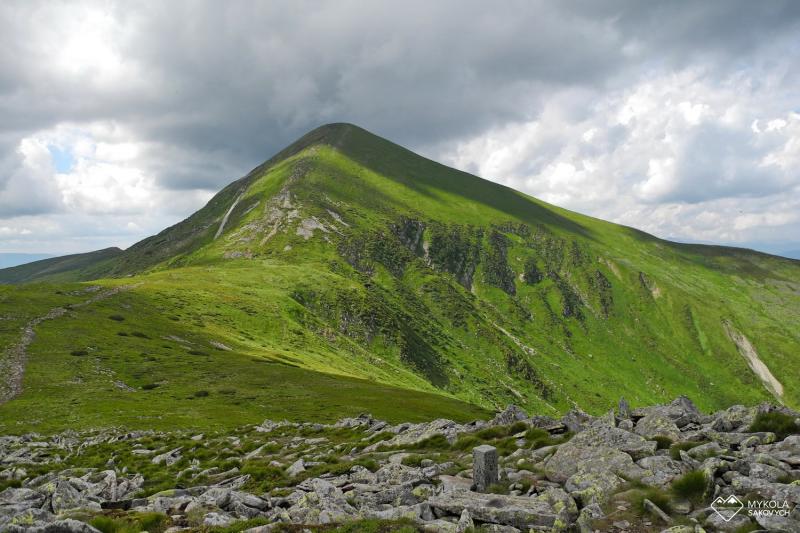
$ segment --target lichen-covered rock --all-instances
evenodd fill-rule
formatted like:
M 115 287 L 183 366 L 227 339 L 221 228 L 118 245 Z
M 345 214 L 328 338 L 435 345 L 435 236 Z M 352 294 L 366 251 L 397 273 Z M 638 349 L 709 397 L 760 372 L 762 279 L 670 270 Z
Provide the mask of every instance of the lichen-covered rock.
M 674 421 L 669 417 L 659 413 L 655 412 L 649 414 L 638 420 L 635 427 L 635 433 L 649 440 L 659 437 L 667 438 L 674 442 L 679 440 L 681 433 Z
M 578 434 L 566 445 L 593 447 L 608 447 L 626 453 L 636 460 L 654 454 L 657 446 L 656 442 L 649 441 L 640 436 L 616 427 L 611 427 L 600 422 L 596 422 Z
M 651 456 L 639 460 L 635 463 L 646 471 L 640 481 L 645 484 L 656 487 L 665 488 L 675 479 L 691 470 L 691 467 L 684 462 L 674 460 L 668 456 Z
M 520 496 L 511 496 L 465 492 L 449 492 L 432 497 L 428 502 L 434 510 L 450 515 L 459 516 L 466 509 L 474 520 L 496 524 L 512 526 L 526 531 L 531 528 L 553 527 L 557 518 L 557 512 L 545 501 L 539 499 Z
M 502 411 L 497 414 L 491 422 L 491 425 L 508 425 L 518 421 L 524 421 L 529 419 L 527 412 L 518 406 L 511 404 Z
M 577 473 L 572 475 L 565 483 L 565 488 L 570 494 L 574 498 L 583 506 L 594 504 L 602 504 L 625 483 L 625 480 L 612 472 L 604 471 L 599 472 Z
M 554 482 L 563 483 L 576 473 L 602 473 L 607 472 L 631 479 L 640 479 L 646 472 L 634 463 L 630 455 L 615 449 L 604 446 L 584 446 L 569 442 L 560 447 L 545 463 L 545 471 L 547 478 Z

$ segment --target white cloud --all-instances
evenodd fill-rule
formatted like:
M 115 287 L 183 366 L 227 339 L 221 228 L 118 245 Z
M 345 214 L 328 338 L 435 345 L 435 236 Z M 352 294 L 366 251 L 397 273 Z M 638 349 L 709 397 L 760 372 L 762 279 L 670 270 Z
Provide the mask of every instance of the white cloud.
M 501 126 L 460 143 L 442 155 L 449 163 L 517 188 L 558 205 L 640 228 L 660 236 L 682 240 L 746 242 L 763 237 L 765 228 L 787 235 L 800 221 L 800 172 L 800 115 L 790 110 L 793 100 L 785 89 L 777 88 L 765 92 L 741 90 L 756 82 L 739 74 L 719 81 L 699 70 L 691 68 L 680 72 L 650 73 L 635 84 L 615 90 L 595 93 L 596 98 L 573 118 L 560 107 L 564 100 L 556 95 L 544 102 L 541 114 L 533 120 Z M 753 80 L 761 74 L 752 71 Z

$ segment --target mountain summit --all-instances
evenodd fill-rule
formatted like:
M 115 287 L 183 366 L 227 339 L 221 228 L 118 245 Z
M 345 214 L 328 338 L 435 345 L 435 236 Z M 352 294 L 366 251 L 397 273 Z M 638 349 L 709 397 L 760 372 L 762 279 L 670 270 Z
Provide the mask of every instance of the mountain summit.
M 303 380 L 314 372 L 342 382 L 436 395 L 490 408 L 514 402 L 544 413 L 557 413 L 574 406 L 597 412 L 622 395 L 640 405 L 689 394 L 704 408 L 772 400 L 795 406 L 800 404 L 797 377 L 784 371 L 797 367 L 800 350 L 800 262 L 736 248 L 675 244 L 639 231 L 561 209 L 504 186 L 436 163 L 351 124 L 332 124 L 315 129 L 213 197 L 207 205 L 187 219 L 121 252 L 97 254 L 96 261 L 74 262 L 76 268 L 25 270 L 26 266 L 0 271 L 0 281 L 58 281 L 57 292 L 71 294 L 83 287 L 126 287 L 120 294 L 36 325 L 45 333 L 31 345 L 26 379 L 30 381 L 19 398 L 0 407 L 0 413 L 54 387 L 80 403 L 85 392 L 64 383 L 77 379 L 75 370 L 58 366 L 72 352 L 103 353 L 102 363 L 125 387 L 159 401 L 135 403 L 140 410 L 175 402 L 217 372 L 231 382 L 269 380 L 270 372 L 239 375 L 235 361 L 245 358 L 291 366 Z M 67 339 L 56 340 L 59 320 L 76 320 L 100 306 L 124 321 L 103 320 L 110 327 L 78 329 Z M 4 288 L 8 302 L 34 291 L 54 291 L 49 284 Z M 99 387 L 94 391 L 110 401 L 133 401 L 123 387 Z M 205 354 L 185 368 L 169 357 L 172 349 Z M 247 401 L 211 391 L 218 402 Z

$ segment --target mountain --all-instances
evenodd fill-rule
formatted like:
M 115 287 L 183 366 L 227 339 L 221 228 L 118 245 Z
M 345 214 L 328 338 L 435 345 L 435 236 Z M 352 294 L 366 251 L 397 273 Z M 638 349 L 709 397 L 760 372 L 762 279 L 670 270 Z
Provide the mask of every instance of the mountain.
M 23 264 L 0 270 L 0 283 L 23 283 L 38 280 L 53 280 L 87 278 L 92 276 L 87 271 L 121 254 L 122 250 L 115 247 L 105 249 L 87 253 L 77 254 L 44 259 Z
M 455 419 L 514 402 L 541 414 L 554 414 L 578 406 L 591 412 L 605 411 L 622 396 L 640 405 L 688 395 L 704 409 L 769 400 L 798 406 L 798 378 L 792 371 L 800 360 L 800 262 L 743 249 L 670 243 L 639 231 L 561 209 L 514 190 L 431 161 L 351 124 L 331 124 L 314 130 L 219 193 L 188 219 L 119 253 L 59 273 L 58 283 L 38 283 L 2 288 L 0 341 L 7 343 L 6 367 L 26 370 L 16 388 L 9 385 L 0 416 L 16 430 L 115 424 L 134 426 L 231 424 L 263 419 L 264 411 L 294 419 L 346 414 L 363 407 L 391 420 L 447 411 Z M 28 343 L 18 332 L 28 324 L 36 333 Z

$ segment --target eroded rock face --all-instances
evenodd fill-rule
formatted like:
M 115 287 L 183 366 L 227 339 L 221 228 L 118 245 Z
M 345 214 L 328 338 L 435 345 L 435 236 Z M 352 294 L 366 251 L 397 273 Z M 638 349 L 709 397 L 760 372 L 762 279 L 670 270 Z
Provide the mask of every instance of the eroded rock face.
M 488 423 L 458 424 L 449 420 L 391 425 L 364 414 L 329 425 L 267 421 L 232 435 L 187 435 L 155 445 L 152 432 L 73 434 L 53 436 L 0 436 L 0 478 L 23 485 L 0 492 L 0 531 L 95 533 L 94 527 L 72 519 L 73 513 L 99 513 L 102 509 L 164 513 L 173 527 L 186 527 L 188 515 L 205 528 L 229 526 L 240 520 L 256 519 L 297 524 L 326 525 L 356 518 L 411 519 L 424 531 L 466 531 L 475 526 L 494 532 L 545 531 L 593 531 L 605 527 L 648 531 L 654 517 L 659 523 L 680 517 L 697 523 L 685 531 L 726 531 L 732 527 L 755 526 L 768 530 L 800 531 L 800 434 L 779 440 L 773 432 L 751 433 L 748 429 L 759 412 L 779 409 L 792 417 L 797 414 L 780 407 L 735 407 L 703 416 L 686 397 L 667 404 L 633 409 L 621 403 L 618 411 L 595 417 L 574 409 L 559 421 L 510 406 Z M 670 490 L 673 482 L 695 469 L 703 473 L 701 489 L 707 497 L 756 497 L 785 502 L 794 509 L 784 516 L 737 517 L 736 522 L 720 520 L 708 507 L 687 500 L 673 501 L 671 517 L 651 514 L 649 524 L 611 523 L 616 499 L 641 486 Z M 145 478 L 112 460 L 102 469 L 62 468 L 63 457 L 78 457 L 91 446 L 114 442 L 115 455 L 125 442 L 130 442 L 129 456 L 175 473 L 183 485 L 151 495 L 142 494 Z M 446 444 L 486 427 L 509 426 L 517 422 L 548 431 L 556 439 L 569 427 L 576 434 L 565 442 L 532 449 L 523 432 L 491 441 L 497 446 L 457 449 Z M 270 468 L 270 475 L 282 476 L 281 496 L 258 492 L 259 472 L 245 467 L 254 463 Z M 197 449 L 211 449 L 232 464 L 210 467 L 193 458 Z M 682 449 L 659 450 L 654 440 L 662 436 L 681 444 Z M 509 494 L 481 494 L 490 481 Z M 355 435 L 355 442 L 340 443 L 340 434 Z M 332 465 L 331 472 L 311 476 L 326 464 Z M 39 477 L 28 476 L 28 471 L 48 471 Z M 379 445 L 396 448 L 378 453 Z M 668 530 L 678 532 L 686 526 L 676 526 Z

